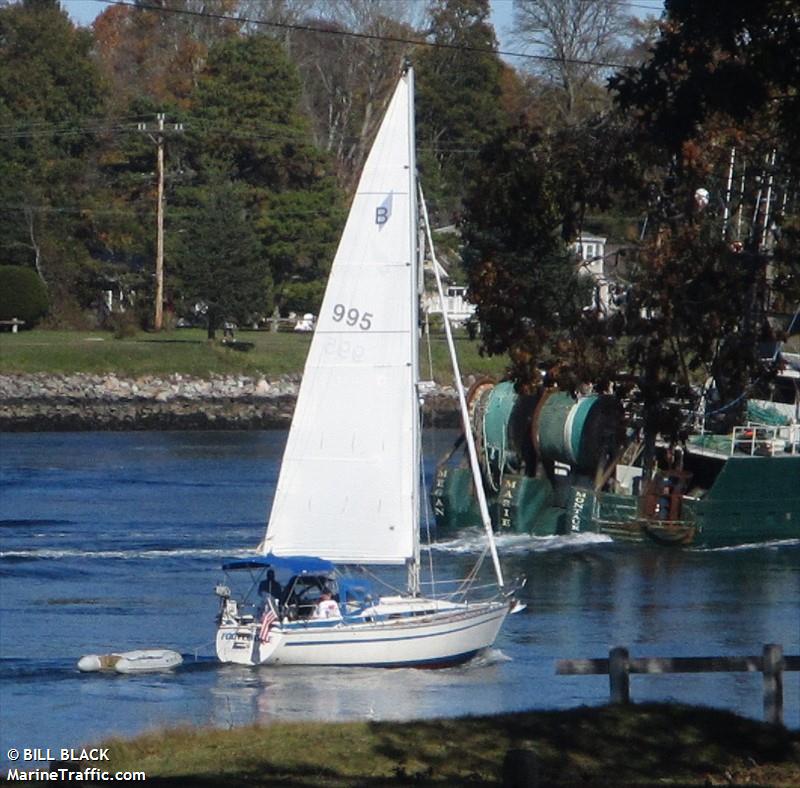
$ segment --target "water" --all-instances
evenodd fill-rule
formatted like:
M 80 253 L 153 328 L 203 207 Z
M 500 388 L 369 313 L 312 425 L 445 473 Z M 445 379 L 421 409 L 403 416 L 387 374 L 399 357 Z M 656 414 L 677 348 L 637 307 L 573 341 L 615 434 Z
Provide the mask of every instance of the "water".
M 217 602 L 213 592 L 222 559 L 252 548 L 261 537 L 285 439 L 283 432 L 217 433 L 27 433 L 0 436 L 0 767 L 8 767 L 7 749 L 80 747 L 115 734 L 126 735 L 173 724 L 232 726 L 276 720 L 403 719 L 596 704 L 608 700 L 608 677 L 556 677 L 556 659 L 606 656 L 610 647 L 625 644 L 635 656 L 760 655 L 763 643 L 782 642 L 786 654 L 799 654 L 800 542 L 715 551 L 680 551 L 616 545 L 600 538 L 503 538 L 499 544 L 507 575 L 527 574 L 527 611 L 509 618 L 492 652 L 465 666 L 441 671 L 326 670 L 323 678 L 310 669 L 225 667 L 214 662 L 212 643 Z M 753 674 L 633 676 L 631 682 L 633 700 L 674 700 L 724 707 L 754 718 L 762 718 L 761 675 Z M 74 666 L 80 655 L 148 647 L 173 648 L 186 656 L 185 666 L 173 674 L 134 676 L 79 674 Z M 437 545 L 434 555 L 444 574 L 466 571 L 483 546 L 478 533 Z M 786 722 L 800 727 L 800 681 L 796 672 L 785 676 Z M 428 446 L 428 473 L 453 436 L 439 432 Z

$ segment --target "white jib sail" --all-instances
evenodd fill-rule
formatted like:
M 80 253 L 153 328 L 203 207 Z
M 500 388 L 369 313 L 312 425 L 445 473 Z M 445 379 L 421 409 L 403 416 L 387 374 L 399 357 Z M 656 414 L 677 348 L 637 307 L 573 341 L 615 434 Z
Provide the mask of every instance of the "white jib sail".
M 262 550 L 279 555 L 308 554 L 343 563 L 402 563 L 414 556 L 418 521 L 417 324 L 416 205 L 413 139 L 412 72 L 401 78 L 364 167 L 332 267 L 306 364 Z

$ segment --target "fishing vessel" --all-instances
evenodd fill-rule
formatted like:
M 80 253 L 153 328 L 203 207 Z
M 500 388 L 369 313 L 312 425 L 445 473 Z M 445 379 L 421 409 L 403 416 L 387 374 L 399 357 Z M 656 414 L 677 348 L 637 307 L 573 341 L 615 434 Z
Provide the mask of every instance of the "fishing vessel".
M 524 533 L 540 536 L 597 533 L 622 541 L 652 542 L 660 545 L 716 548 L 800 538 L 800 356 L 783 352 L 773 359 L 781 369 L 764 392 L 750 391 L 741 423 L 723 431 L 713 429 L 713 416 L 727 407 L 708 396 L 700 401 L 708 403 L 687 427 L 687 438 L 679 445 L 659 444 L 650 476 L 643 464 L 643 444 L 616 397 L 593 394 L 579 398 L 558 390 L 545 390 L 531 396 L 518 396 L 511 382 L 479 381 L 468 394 L 469 406 L 481 460 L 481 492 L 488 497 L 494 531 Z M 451 534 L 473 523 L 478 513 L 472 478 L 457 452 L 451 452 L 439 465 L 429 493 L 439 534 Z
M 414 139 L 414 75 L 411 66 L 405 66 L 363 169 L 332 267 L 304 371 L 267 528 L 256 554 L 224 563 L 227 581 L 216 588 L 220 601 L 216 649 L 220 661 L 252 665 L 263 664 L 438 667 L 463 662 L 492 645 L 515 599 L 503 579 L 485 500 L 483 506 L 487 546 L 496 573 L 490 589 L 476 587 L 477 571 L 467 580 L 449 584 L 436 578 L 432 563 L 423 582 L 420 539 L 421 465 L 421 402 L 426 387 L 419 377 L 419 306 L 422 250 Z M 452 339 L 448 334 L 468 441 L 472 440 Z M 404 576 L 405 589 L 383 585 L 382 570 L 392 577 Z M 230 590 L 235 579 L 241 581 L 242 593 Z M 473 445 L 473 469 L 479 474 Z

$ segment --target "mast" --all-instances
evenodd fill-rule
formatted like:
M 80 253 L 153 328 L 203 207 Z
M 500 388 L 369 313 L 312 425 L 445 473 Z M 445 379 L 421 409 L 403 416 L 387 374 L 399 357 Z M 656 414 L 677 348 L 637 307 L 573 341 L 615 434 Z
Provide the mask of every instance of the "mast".
M 461 413 L 473 482 L 483 525 L 485 530 L 499 588 L 504 588 L 504 582 L 481 475 L 474 437 L 471 426 L 467 404 L 451 330 L 441 278 L 439 271 L 440 267 L 436 258 L 425 201 L 420 188 L 420 201 L 425 230 L 442 311 L 445 331 Z
M 411 329 L 410 333 L 412 374 L 411 379 L 411 395 L 415 404 L 417 416 L 412 419 L 412 440 L 415 467 L 412 476 L 412 504 L 411 508 L 413 543 L 413 556 L 408 565 L 408 591 L 415 596 L 420 594 L 420 539 L 419 532 L 421 469 L 421 443 L 419 409 L 419 338 L 418 334 L 419 320 L 419 298 L 418 287 L 420 264 L 420 247 L 418 243 L 418 218 L 415 140 L 414 73 L 410 60 L 406 59 L 404 69 L 408 83 L 408 155 L 409 177 L 408 189 L 410 218 L 408 231 L 410 235 L 409 240 L 411 274 L 409 278 L 411 313 Z
M 730 208 L 732 188 L 736 150 L 735 146 L 732 146 L 731 150 L 728 174 L 722 224 L 722 240 L 726 240 L 730 212 Z
M 763 226 L 763 230 L 761 238 L 761 244 L 762 248 L 766 249 L 768 243 L 769 225 L 772 196 L 774 177 L 774 172 L 776 156 L 776 150 L 773 148 L 769 162 L 769 175 L 765 203 Z

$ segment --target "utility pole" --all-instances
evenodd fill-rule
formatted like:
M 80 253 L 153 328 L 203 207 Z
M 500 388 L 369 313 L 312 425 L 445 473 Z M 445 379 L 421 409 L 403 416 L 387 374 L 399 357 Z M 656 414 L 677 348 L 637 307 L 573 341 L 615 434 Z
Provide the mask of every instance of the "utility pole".
M 164 274 L 163 268 L 164 258 L 164 145 L 166 134 L 164 112 L 156 115 L 156 127 L 149 128 L 147 123 L 138 123 L 138 130 L 147 133 L 149 137 L 157 146 L 157 244 L 156 248 L 154 329 L 159 332 L 163 326 Z M 171 131 L 178 132 L 183 132 L 183 124 L 173 124 Z

